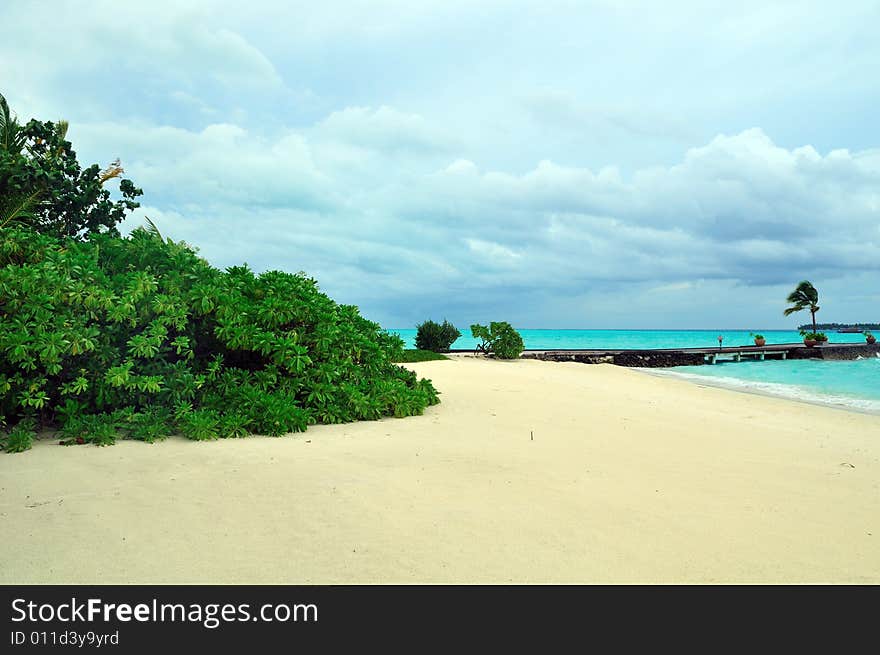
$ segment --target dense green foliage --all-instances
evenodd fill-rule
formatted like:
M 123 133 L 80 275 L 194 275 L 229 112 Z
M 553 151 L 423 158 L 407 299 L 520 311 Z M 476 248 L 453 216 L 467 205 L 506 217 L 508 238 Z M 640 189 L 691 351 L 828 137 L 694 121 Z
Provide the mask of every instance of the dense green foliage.
M 112 444 L 120 436 L 151 442 L 176 432 L 197 440 L 299 431 L 314 423 L 333 423 L 417 414 L 439 400 L 431 383 L 392 362 L 403 357 L 403 342 L 362 317 L 355 306 L 338 305 L 319 291 L 314 279 L 273 271 L 256 276 L 245 265 L 221 271 L 210 266 L 186 244 L 163 240 L 153 225 L 121 239 L 116 226 L 138 204 L 133 200 L 142 193 L 128 179 L 120 179 L 121 200 L 113 201 L 104 184 L 124 173 L 118 160 L 102 171 L 97 165 L 82 169 L 66 136 L 67 123 L 33 121 L 20 125 L 0 94 L 0 429 L 0 444 L 8 453 L 29 449 L 38 428 L 60 427 L 64 443 Z
M 126 214 L 139 205 L 133 200 L 143 193 L 130 180 L 121 178 L 123 170 L 118 160 L 103 170 L 96 164 L 85 168 L 81 167 L 70 142 L 66 140 L 67 122 L 46 122 L 33 119 L 23 125 L 19 124 L 9 108 L 4 97 L 0 93 L 0 227 L 13 224 L 27 225 L 47 234 L 81 238 L 90 233 L 104 232 L 117 233 L 116 225 L 125 218 Z M 119 189 L 122 199 L 114 201 L 104 183 L 120 177 Z
M 401 363 L 412 363 L 428 361 L 447 360 L 450 359 L 442 354 L 428 350 L 412 349 L 406 349 L 399 358 L 395 358 L 395 361 Z
M 10 430 L 4 441 L 6 451 L 26 450 L 37 426 L 59 426 L 66 443 L 110 444 L 120 436 L 151 442 L 173 432 L 198 440 L 258 433 L 275 435 L 305 430 L 308 425 L 419 414 L 439 398 L 430 382 L 391 362 L 402 357 L 403 342 L 361 316 L 356 307 L 336 304 L 308 277 L 272 271 L 257 276 L 244 265 L 221 271 L 212 267 L 185 244 L 162 239 L 155 230 L 137 230 L 128 238 L 94 233 L 84 241 L 41 234 L 23 227 L 0 228 L 0 418 Z
M 519 333 L 508 322 L 491 322 L 489 327 L 477 324 L 471 325 L 472 337 L 482 340 L 477 349 L 488 354 L 491 354 L 501 359 L 517 359 L 524 349 L 524 343 Z
M 446 320 L 441 324 L 435 322 L 431 320 L 426 321 L 417 325 L 417 334 L 415 340 L 416 348 L 420 350 L 427 350 L 437 352 L 447 351 L 450 347 L 461 335 L 458 329 Z

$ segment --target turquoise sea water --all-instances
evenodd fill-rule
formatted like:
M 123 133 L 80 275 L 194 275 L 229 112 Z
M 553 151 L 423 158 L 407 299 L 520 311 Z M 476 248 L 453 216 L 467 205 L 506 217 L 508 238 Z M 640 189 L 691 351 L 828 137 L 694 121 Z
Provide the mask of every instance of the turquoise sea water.
M 717 336 L 723 335 L 723 346 L 734 346 L 753 345 L 754 341 L 748 330 L 583 330 L 519 329 L 527 349 L 640 349 L 706 347 L 716 347 L 718 343 Z M 803 340 L 796 330 L 754 330 L 766 338 L 767 344 L 780 343 L 796 343 Z M 864 343 L 864 336 L 859 333 L 854 334 L 827 332 L 830 343 Z M 452 345 L 452 349 L 472 349 L 478 344 L 471 336 L 469 330 L 462 330 L 462 336 Z M 416 329 L 393 329 L 388 331 L 401 335 L 408 348 L 414 348 Z
M 755 362 L 729 362 L 713 365 L 677 367 L 666 369 L 653 369 L 651 373 L 680 377 L 699 383 L 745 391 L 783 397 L 796 400 L 836 406 L 874 413 L 880 413 L 880 356 L 851 361 L 795 360 Z
M 874 357 L 853 361 L 796 360 L 753 362 L 727 362 L 714 365 L 653 369 L 651 373 L 678 377 L 699 383 L 876 413 L 880 413 L 880 358 Z M 754 345 L 753 338 L 748 330 L 527 330 L 520 330 L 527 349 L 636 349 L 708 347 L 718 346 L 717 336 L 722 334 L 724 346 Z M 797 331 L 760 330 L 769 345 L 800 342 L 802 338 Z M 827 332 L 830 343 L 864 343 L 864 336 L 860 334 Z M 409 348 L 413 348 L 416 329 L 388 331 L 400 334 Z M 452 347 L 470 349 L 477 344 L 468 334 L 455 342 Z

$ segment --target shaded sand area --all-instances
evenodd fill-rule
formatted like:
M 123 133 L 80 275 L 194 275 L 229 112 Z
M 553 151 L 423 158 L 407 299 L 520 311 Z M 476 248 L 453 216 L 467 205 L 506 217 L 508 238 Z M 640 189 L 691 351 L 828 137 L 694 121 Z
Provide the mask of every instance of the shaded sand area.
M 5 555 L 0 561 L 0 583 L 271 583 L 572 582 L 595 583 L 774 582 L 880 582 L 880 417 L 694 385 L 612 366 L 459 359 L 410 365 L 441 389 L 443 403 L 417 418 L 312 428 L 306 433 L 280 438 L 252 438 L 203 443 L 174 439 L 152 445 L 124 441 L 113 447 L 61 447 L 48 441 L 21 455 L 0 456 L 0 509 Z

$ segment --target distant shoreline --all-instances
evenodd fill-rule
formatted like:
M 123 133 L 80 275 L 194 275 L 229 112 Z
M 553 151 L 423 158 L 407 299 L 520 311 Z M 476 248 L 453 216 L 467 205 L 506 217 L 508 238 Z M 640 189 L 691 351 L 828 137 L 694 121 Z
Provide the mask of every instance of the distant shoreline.
M 522 336 L 526 350 L 676 350 L 696 348 L 713 348 L 718 346 L 718 336 L 722 337 L 723 347 L 753 346 L 755 337 L 759 334 L 765 337 L 767 345 L 802 343 L 804 338 L 796 329 L 770 330 L 725 330 L 721 329 L 679 330 L 656 329 L 652 330 L 594 329 L 582 329 L 520 328 L 514 325 Z M 860 333 L 830 334 L 830 345 L 857 343 L 865 343 L 865 337 Z M 385 329 L 388 333 L 400 336 L 408 348 L 414 348 L 417 331 L 413 328 Z M 452 349 L 474 349 L 479 341 L 472 338 L 470 332 L 458 327 L 463 334 L 451 345 Z
M 588 328 L 545 328 L 517 327 L 517 330 L 557 332 L 567 331 L 584 332 L 733 332 L 737 333 L 774 332 L 798 332 L 800 328 Z M 417 328 L 382 328 L 390 332 L 415 332 Z
M 860 323 L 848 324 L 826 323 L 817 323 L 815 327 L 818 330 L 829 330 L 842 331 L 852 333 L 859 333 L 868 330 L 880 330 L 880 323 Z M 800 325 L 799 330 L 813 330 L 812 324 Z

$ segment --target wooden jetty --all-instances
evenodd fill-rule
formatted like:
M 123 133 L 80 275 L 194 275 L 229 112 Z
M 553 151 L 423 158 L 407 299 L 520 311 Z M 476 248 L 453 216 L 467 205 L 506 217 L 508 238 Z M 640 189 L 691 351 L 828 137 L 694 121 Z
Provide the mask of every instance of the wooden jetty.
M 707 364 L 715 364 L 722 361 L 728 361 L 739 362 L 745 359 L 764 361 L 766 358 L 786 360 L 788 357 L 788 349 L 772 349 L 755 347 L 757 348 L 747 348 L 727 353 L 723 352 L 713 352 L 704 354 L 704 359 Z
M 855 343 L 829 344 L 807 347 L 802 343 L 768 344 L 764 346 L 717 347 L 674 349 L 653 349 L 635 350 L 631 349 L 597 350 L 548 349 L 540 350 L 525 350 L 520 357 L 548 361 L 571 361 L 590 364 L 607 363 L 623 366 L 652 368 L 714 364 L 725 362 L 757 361 L 797 359 L 850 360 L 869 357 L 880 357 L 880 344 L 863 344 Z

